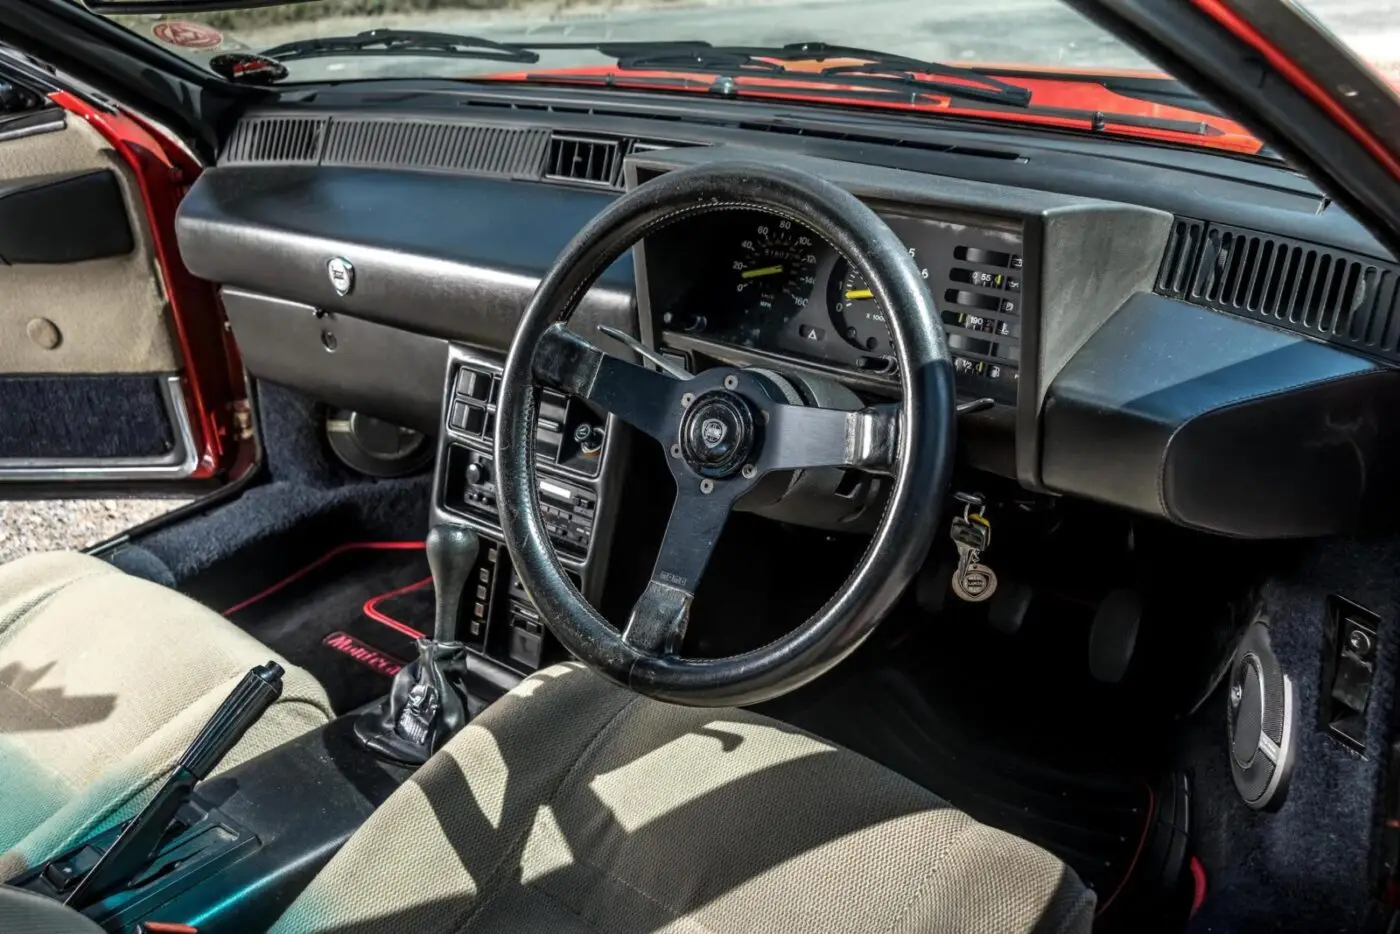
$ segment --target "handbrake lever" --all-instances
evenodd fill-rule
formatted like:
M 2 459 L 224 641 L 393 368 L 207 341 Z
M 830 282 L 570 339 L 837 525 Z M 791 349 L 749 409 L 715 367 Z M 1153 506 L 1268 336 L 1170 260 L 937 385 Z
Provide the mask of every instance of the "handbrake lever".
M 284 670 L 275 661 L 250 670 L 216 711 L 179 759 L 172 773 L 149 803 L 134 817 L 100 859 L 63 901 L 70 907 L 81 910 L 112 889 L 124 884 L 138 873 L 159 843 L 174 816 L 187 799 L 194 786 L 208 776 L 251 727 L 282 694 Z

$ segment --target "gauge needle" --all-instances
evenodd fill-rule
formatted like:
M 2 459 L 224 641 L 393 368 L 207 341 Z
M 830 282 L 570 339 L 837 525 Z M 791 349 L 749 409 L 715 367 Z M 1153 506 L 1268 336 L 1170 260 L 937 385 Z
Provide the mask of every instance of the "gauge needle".
M 870 299 L 874 297 L 871 289 L 867 288 L 865 289 L 845 290 L 844 297 L 848 300 L 855 300 Z
M 741 278 L 745 279 L 749 279 L 778 274 L 782 273 L 785 268 L 781 265 L 774 265 L 772 266 L 764 267 L 745 270 L 741 272 Z

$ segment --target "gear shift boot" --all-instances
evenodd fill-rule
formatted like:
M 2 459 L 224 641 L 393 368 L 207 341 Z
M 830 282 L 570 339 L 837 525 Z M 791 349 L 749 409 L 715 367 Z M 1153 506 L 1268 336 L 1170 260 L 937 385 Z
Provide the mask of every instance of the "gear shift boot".
M 361 714 L 355 724 L 356 735 L 367 748 L 383 757 L 411 765 L 422 764 L 470 719 L 463 683 L 466 672 L 467 652 L 465 645 L 454 638 L 461 595 L 479 551 L 479 541 L 474 531 L 454 526 L 434 526 L 427 539 L 427 555 L 434 580 L 437 608 L 434 636 L 417 641 L 418 658 L 395 675 L 388 699 Z
M 355 724 L 356 735 L 366 747 L 385 758 L 413 765 L 424 762 L 469 721 L 466 700 L 460 687 L 466 670 L 466 646 L 459 642 L 440 643 L 430 639 L 417 641 L 418 658 L 396 674 L 388 699 L 362 714 Z

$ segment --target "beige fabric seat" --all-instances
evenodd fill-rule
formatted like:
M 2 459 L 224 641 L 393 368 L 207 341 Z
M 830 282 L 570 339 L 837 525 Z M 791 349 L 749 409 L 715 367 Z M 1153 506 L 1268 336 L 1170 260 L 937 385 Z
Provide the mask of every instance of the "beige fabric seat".
M 273 658 L 286 668 L 283 695 L 221 764 L 225 769 L 327 722 L 333 714 L 323 689 L 309 674 L 282 661 L 263 645 L 216 614 L 178 593 L 123 573 L 99 560 L 72 552 L 31 555 L 0 567 L 0 842 L 0 881 L 44 861 L 76 842 L 133 814 L 153 793 L 178 756 L 249 668 Z
M 976 822 L 926 791 L 869 760 L 764 717 L 735 709 L 701 710 L 658 703 L 612 685 L 576 663 L 543 670 L 486 710 L 372 815 L 274 927 L 276 934 L 457 934 L 461 932 L 608 932 L 612 934 L 728 932 L 897 934 L 901 932 L 1078 932 L 1090 929 L 1096 899 L 1058 859 L 1028 843 Z

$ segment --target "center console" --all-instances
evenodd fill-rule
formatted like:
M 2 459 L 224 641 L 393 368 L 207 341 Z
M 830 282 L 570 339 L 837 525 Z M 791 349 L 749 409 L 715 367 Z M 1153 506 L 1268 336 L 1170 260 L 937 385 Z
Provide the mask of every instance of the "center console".
M 500 389 L 501 360 L 452 344 L 446 369 L 431 521 L 469 526 L 483 538 L 479 557 L 462 604 L 458 633 L 470 652 L 523 676 L 567 656 L 549 633 L 511 565 L 501 534 L 494 453 L 496 405 Z M 579 399 L 545 389 L 539 403 L 535 438 L 540 510 L 559 559 L 585 597 L 597 605 L 603 584 L 620 478 L 625 430 L 609 415 Z

